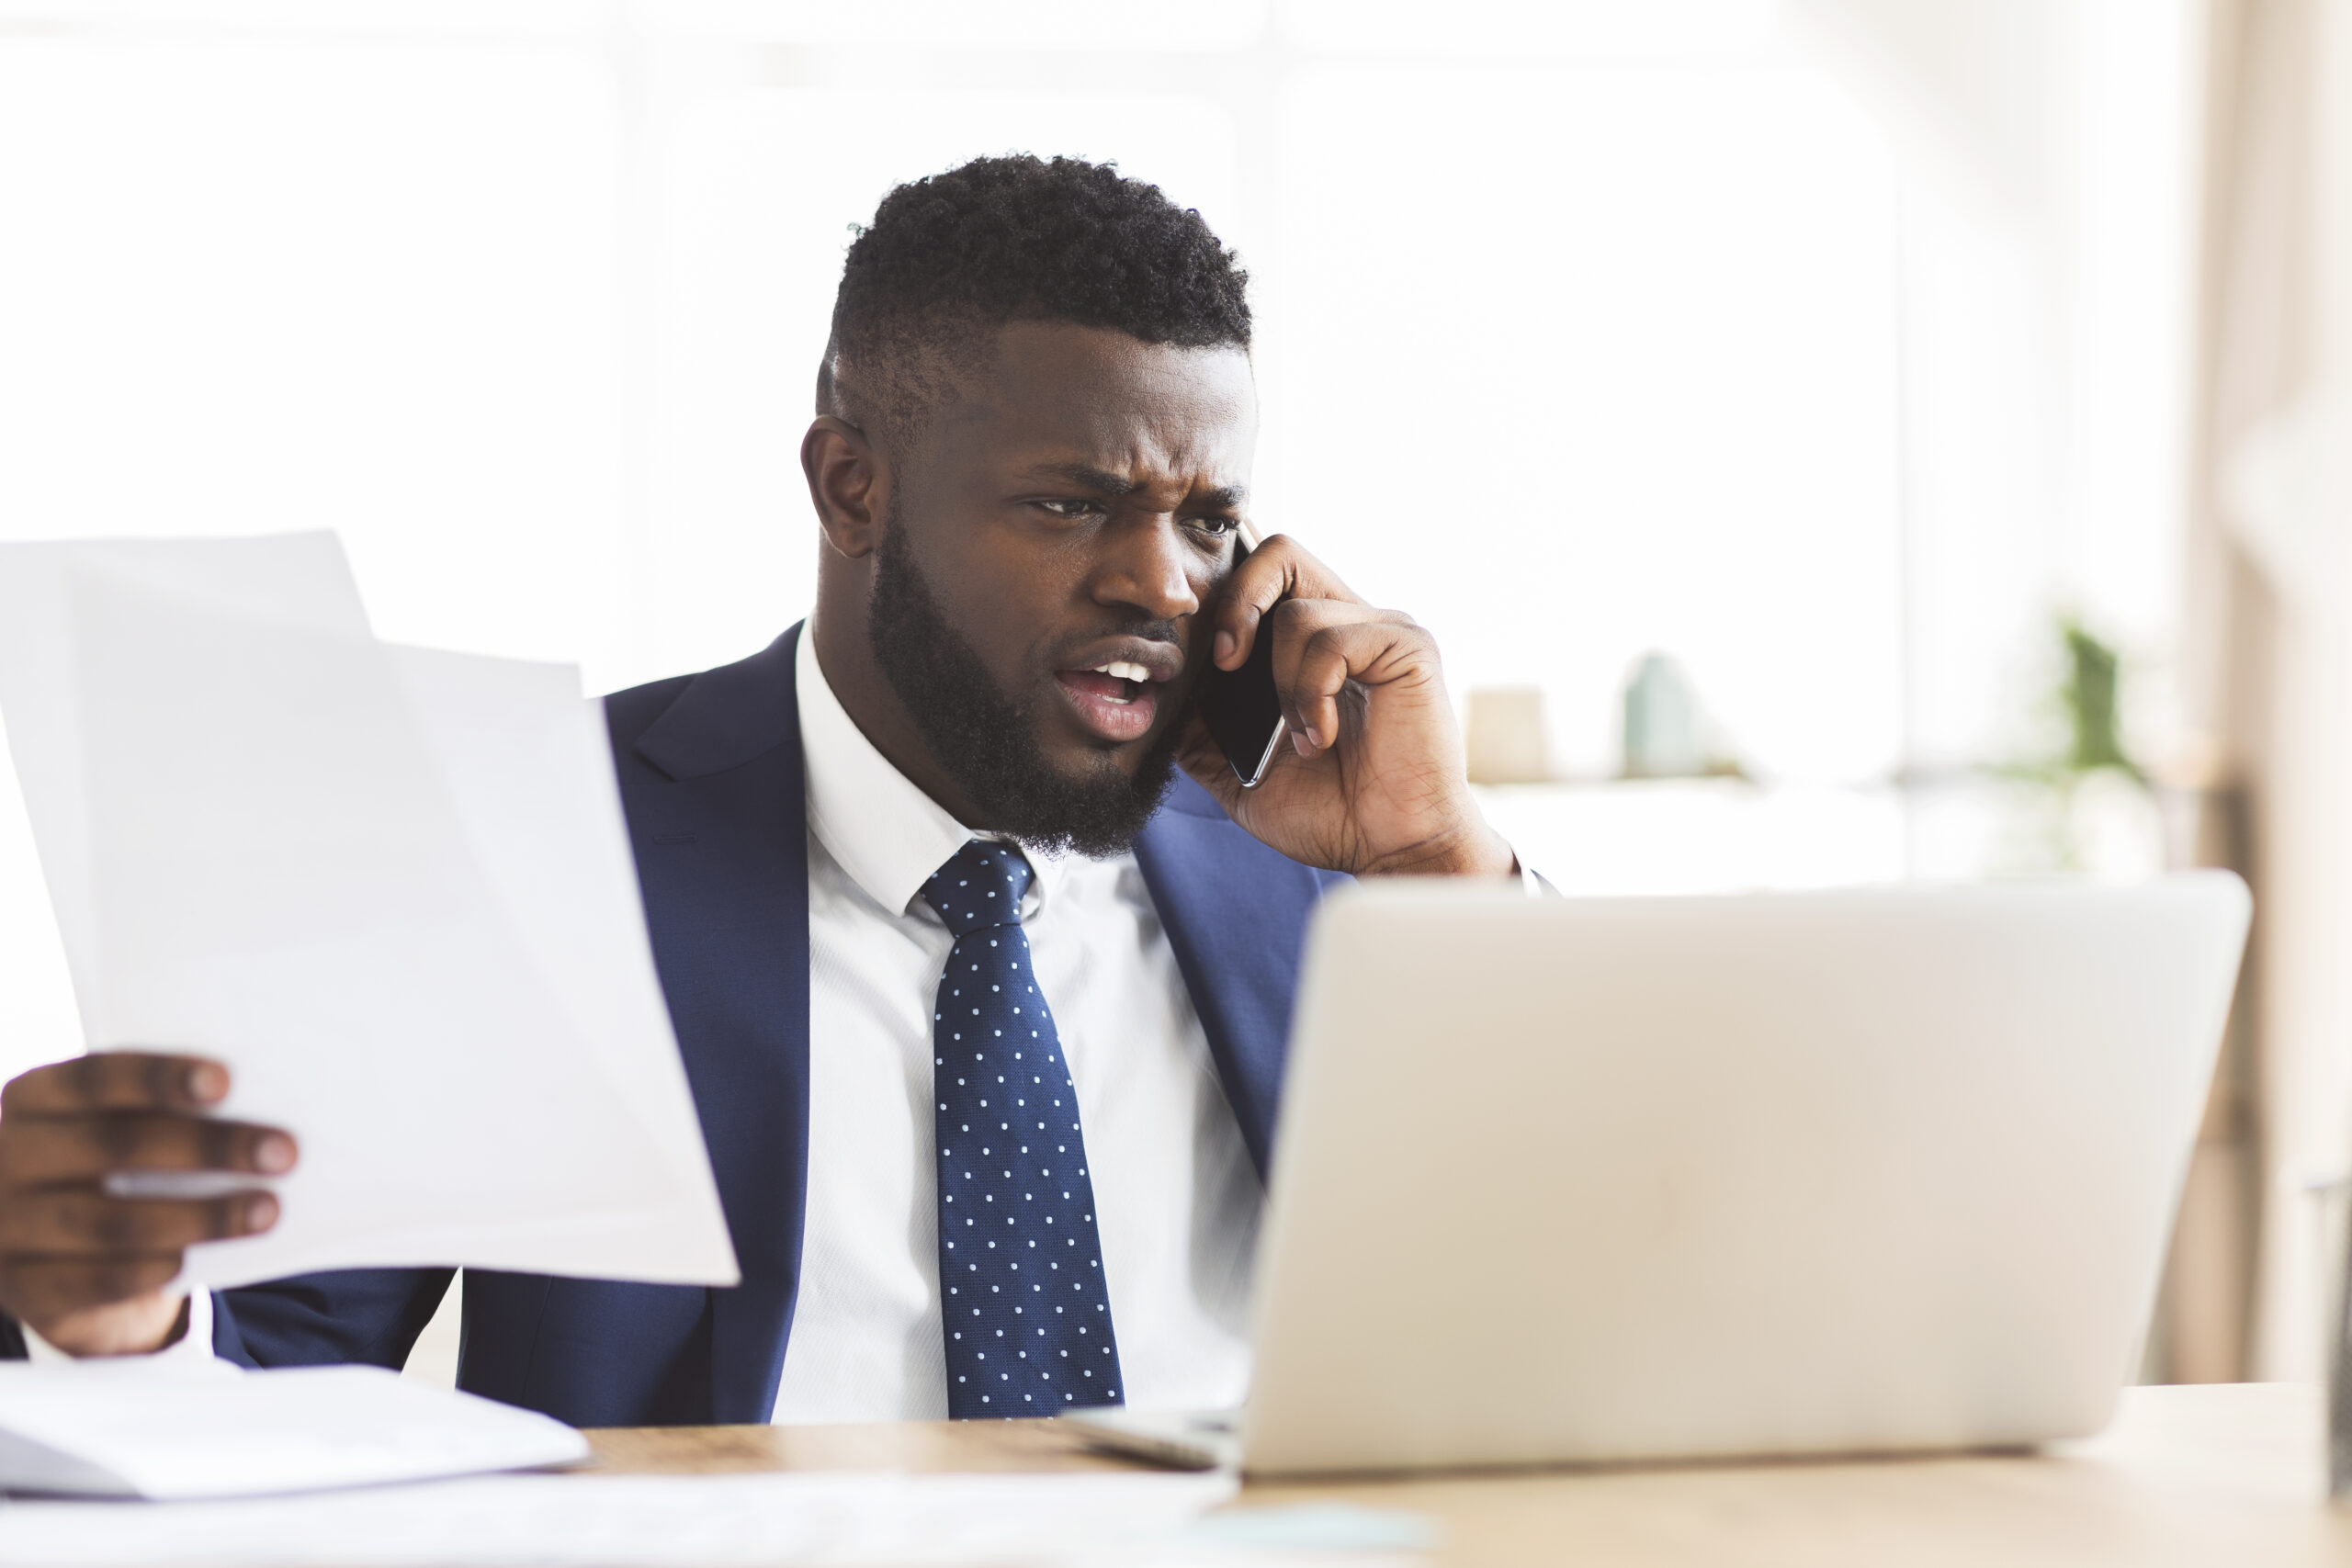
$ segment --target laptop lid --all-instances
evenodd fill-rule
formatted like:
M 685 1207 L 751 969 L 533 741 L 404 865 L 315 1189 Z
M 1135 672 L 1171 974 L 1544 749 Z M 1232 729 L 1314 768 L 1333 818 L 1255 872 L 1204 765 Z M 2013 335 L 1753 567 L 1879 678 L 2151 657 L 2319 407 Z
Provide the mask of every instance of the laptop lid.
M 2236 877 L 2201 872 L 2143 886 L 1912 886 L 1710 898 L 1556 900 L 1452 884 L 1363 886 L 1327 901 L 1310 940 L 1261 1258 L 1256 1379 L 1243 1429 L 1244 1465 L 1259 1472 L 2012 1445 L 2097 1430 L 2134 1365 L 2244 945 L 2250 899 Z

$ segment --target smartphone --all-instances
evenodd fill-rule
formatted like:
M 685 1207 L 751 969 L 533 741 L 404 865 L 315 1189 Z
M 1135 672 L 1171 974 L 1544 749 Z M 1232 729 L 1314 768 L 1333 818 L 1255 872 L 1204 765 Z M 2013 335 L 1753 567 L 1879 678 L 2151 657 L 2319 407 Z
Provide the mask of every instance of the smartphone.
M 1201 677 L 1193 698 L 1210 732 L 1227 756 L 1243 789 L 1253 789 L 1262 782 L 1287 731 L 1273 678 L 1272 640 L 1269 628 L 1261 624 L 1250 655 L 1239 668 L 1228 672 L 1210 664 Z M 1245 529 L 1238 560 L 1255 546 L 1255 536 Z

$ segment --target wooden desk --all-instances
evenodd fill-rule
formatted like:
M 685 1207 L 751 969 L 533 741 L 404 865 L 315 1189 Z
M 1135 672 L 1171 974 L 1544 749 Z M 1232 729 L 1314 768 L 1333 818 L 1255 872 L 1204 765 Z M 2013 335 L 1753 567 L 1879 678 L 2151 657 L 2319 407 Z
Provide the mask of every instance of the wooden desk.
M 2352 1563 L 2352 1513 L 2324 1503 L 2321 1400 L 2310 1387 L 2262 1384 L 2132 1389 L 2116 1427 L 2101 1438 L 2040 1455 L 1527 1473 L 1248 1488 L 1237 1507 L 1335 1499 L 1428 1514 L 1440 1519 L 1448 1540 L 1439 1561 L 1465 1568 L 1564 1562 L 1641 1568 L 1720 1564 L 1889 1568 L 2205 1565 L 2252 1568 Z M 1125 1468 L 1084 1450 L 1048 1422 L 864 1427 L 615 1429 L 589 1434 L 607 1470 L 642 1473 L 883 1466 L 922 1471 L 1049 1472 Z

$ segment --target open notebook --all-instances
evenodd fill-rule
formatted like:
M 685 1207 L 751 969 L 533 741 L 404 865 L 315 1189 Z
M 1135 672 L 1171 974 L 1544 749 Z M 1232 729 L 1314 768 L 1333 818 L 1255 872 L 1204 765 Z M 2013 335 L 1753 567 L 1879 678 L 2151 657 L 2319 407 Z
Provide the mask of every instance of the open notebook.
M 589 1447 L 576 1430 L 544 1416 L 408 1380 L 379 1368 L 351 1366 L 245 1371 L 226 1362 L 121 1361 L 0 1364 L 0 1491 L 175 1500 L 286 1493 L 560 1465 L 586 1458 Z

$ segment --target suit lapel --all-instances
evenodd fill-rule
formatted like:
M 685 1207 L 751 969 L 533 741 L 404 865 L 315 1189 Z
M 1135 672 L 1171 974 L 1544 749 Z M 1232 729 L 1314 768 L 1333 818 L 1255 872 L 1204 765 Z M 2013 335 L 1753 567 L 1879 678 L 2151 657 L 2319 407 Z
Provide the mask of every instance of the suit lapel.
M 808 942 L 805 780 L 794 678 L 797 626 L 753 658 L 694 677 L 637 737 L 623 761 L 624 793 L 659 966 L 743 1277 L 737 1288 L 711 1292 L 711 1419 L 725 1424 L 769 1420 L 797 1295 L 806 1198 L 808 1077 Z
M 1227 1098 L 1261 1176 L 1268 1174 L 1293 1003 L 1308 915 L 1328 886 L 1345 878 L 1293 862 L 1233 825 L 1207 792 L 1181 773 L 1167 801 L 1136 842 L 1136 853 L 1207 1038 Z

